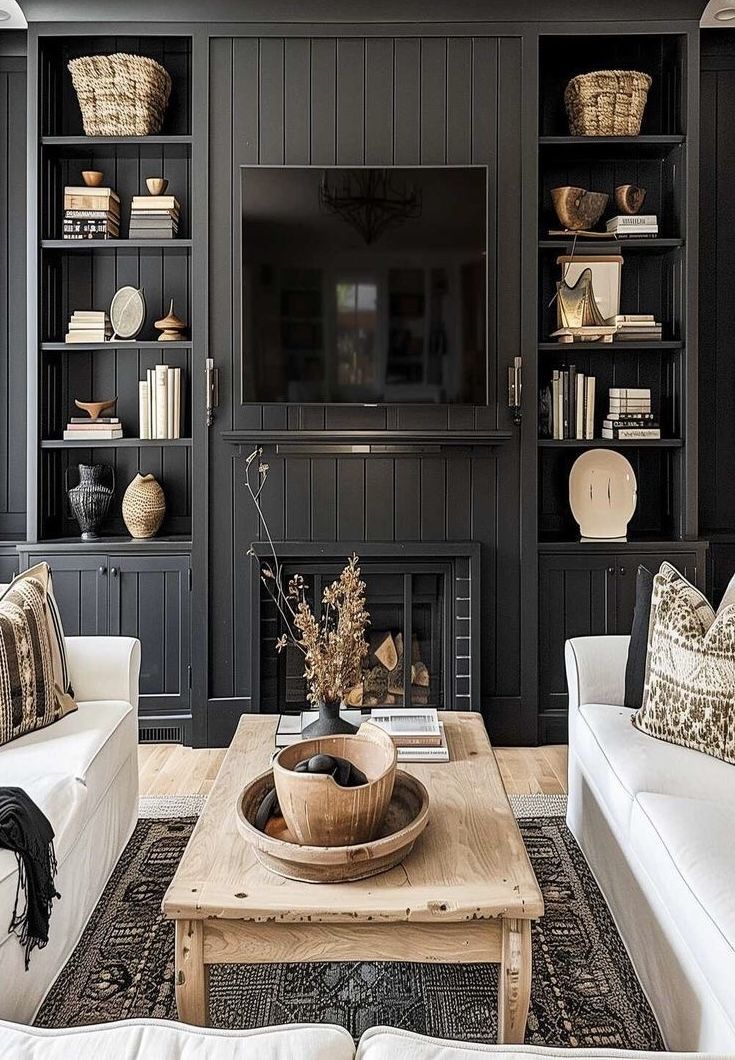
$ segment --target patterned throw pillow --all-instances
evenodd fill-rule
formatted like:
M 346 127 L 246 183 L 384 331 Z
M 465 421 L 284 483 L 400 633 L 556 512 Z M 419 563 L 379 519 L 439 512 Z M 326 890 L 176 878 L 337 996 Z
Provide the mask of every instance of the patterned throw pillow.
M 663 740 L 697 750 L 735 764 L 735 604 L 727 605 L 716 613 L 704 596 L 668 563 L 664 563 L 654 579 L 643 706 L 632 716 L 633 724 L 642 731 Z
M 0 597 L 0 744 L 51 724 L 77 707 L 69 681 L 63 631 L 52 591 L 49 567 L 43 563 L 18 576 Z

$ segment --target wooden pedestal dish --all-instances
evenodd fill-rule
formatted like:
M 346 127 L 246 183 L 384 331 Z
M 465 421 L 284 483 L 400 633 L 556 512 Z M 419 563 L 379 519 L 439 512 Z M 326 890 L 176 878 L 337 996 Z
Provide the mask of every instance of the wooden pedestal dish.
M 415 842 L 428 823 L 429 796 L 424 784 L 409 774 L 397 769 L 390 803 L 377 837 L 370 842 L 340 846 L 300 845 L 287 830 L 276 836 L 261 832 L 253 823 L 262 799 L 274 786 L 273 771 L 269 770 L 246 785 L 237 803 L 238 828 L 245 840 L 253 846 L 256 858 L 267 869 L 289 879 L 310 883 L 335 883 L 359 880 L 384 872 L 403 861 L 412 850 Z

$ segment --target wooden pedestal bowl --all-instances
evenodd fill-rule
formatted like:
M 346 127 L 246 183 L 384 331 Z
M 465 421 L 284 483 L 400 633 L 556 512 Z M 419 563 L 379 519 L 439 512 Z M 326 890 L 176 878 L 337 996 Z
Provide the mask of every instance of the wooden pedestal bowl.
M 238 829 L 245 840 L 253 846 L 255 858 L 268 870 L 286 878 L 309 883 L 338 883 L 364 879 L 386 871 L 401 863 L 409 854 L 428 823 L 429 795 L 423 784 L 412 775 L 396 769 L 393 791 L 388 809 L 376 838 L 367 843 L 332 847 L 300 845 L 284 826 L 275 834 L 260 831 L 253 823 L 263 799 L 274 787 L 273 770 L 269 770 L 247 784 L 236 805 Z
M 273 765 L 274 781 L 282 814 L 292 835 L 299 843 L 316 846 L 341 846 L 367 842 L 376 835 L 389 806 L 395 778 L 397 754 L 393 741 L 383 729 L 368 722 L 354 735 L 338 735 L 307 740 L 282 749 L 275 758 Z M 295 772 L 294 767 L 299 763 L 321 753 L 348 760 L 367 777 L 368 783 L 354 787 L 341 787 L 330 775 Z

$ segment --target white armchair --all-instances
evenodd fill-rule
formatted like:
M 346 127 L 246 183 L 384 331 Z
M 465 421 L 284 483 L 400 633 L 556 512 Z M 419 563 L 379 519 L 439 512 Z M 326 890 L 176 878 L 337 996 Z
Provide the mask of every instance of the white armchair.
M 137 714 L 141 649 L 139 640 L 126 637 L 97 636 L 93 637 L 65 637 L 71 681 L 77 703 L 98 700 L 116 700 L 130 703 Z

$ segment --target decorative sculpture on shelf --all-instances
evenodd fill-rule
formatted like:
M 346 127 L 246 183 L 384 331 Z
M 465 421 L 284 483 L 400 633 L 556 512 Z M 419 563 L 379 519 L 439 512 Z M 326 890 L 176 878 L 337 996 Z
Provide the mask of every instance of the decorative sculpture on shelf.
M 626 540 L 628 524 L 635 511 L 637 503 L 637 485 L 634 471 L 628 460 L 620 453 L 612 449 L 599 448 L 586 451 L 574 462 L 569 477 L 569 502 L 572 513 L 579 526 L 582 540 Z
M 107 464 L 90 465 L 78 464 L 79 483 L 71 488 L 67 488 L 67 496 L 72 513 L 79 524 L 82 541 L 97 540 L 102 525 L 108 514 L 114 494 L 115 484 L 114 468 Z M 67 470 L 67 487 L 68 487 L 68 468 Z

